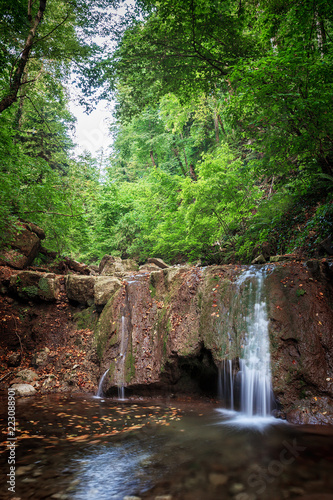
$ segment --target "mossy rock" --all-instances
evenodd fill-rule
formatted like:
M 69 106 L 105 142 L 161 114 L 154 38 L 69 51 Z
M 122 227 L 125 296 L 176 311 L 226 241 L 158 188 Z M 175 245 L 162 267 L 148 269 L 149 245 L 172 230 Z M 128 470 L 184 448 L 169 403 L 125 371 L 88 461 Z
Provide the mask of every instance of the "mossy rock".
M 15 275 L 13 275 L 10 280 L 10 290 L 18 295 L 21 299 L 28 300 L 36 300 L 53 301 L 57 299 L 59 292 L 59 283 L 55 275 L 50 273 L 43 273 L 31 271 L 23 271 Z
M 89 307 L 81 311 L 74 314 L 73 317 L 78 329 L 86 329 L 95 330 L 98 321 L 98 317 L 97 313 L 93 312 L 95 311 L 94 305 Z

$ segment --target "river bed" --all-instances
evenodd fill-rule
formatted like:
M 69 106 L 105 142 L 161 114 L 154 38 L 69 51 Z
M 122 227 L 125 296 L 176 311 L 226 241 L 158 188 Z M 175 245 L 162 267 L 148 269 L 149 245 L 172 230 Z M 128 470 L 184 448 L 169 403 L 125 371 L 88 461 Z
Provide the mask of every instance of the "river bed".
M 120 400 L 82 395 L 45 395 L 31 398 L 16 399 L 15 495 L 8 491 L 7 476 L 9 472 L 8 456 L 7 403 L 5 398 L 1 399 L 2 438 L 0 459 L 1 465 L 1 499 L 17 498 L 22 500 L 29 499 L 122 500 L 127 496 L 136 496 L 142 499 L 185 500 L 271 500 L 300 498 L 304 495 L 330 494 L 333 490 L 333 430 L 329 427 L 296 427 L 275 419 L 262 420 L 235 418 L 233 413 L 222 411 L 217 401 L 189 398 Z

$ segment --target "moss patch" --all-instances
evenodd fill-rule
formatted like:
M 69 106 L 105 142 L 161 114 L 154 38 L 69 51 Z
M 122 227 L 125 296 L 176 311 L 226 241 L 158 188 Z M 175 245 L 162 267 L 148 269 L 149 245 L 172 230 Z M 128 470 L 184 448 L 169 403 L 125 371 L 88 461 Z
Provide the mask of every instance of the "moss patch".
M 131 350 L 130 350 L 127 355 L 125 361 L 125 377 L 126 383 L 130 383 L 131 381 L 135 376 L 135 358 Z
M 94 312 L 95 308 L 93 305 L 82 311 L 75 313 L 73 317 L 78 329 L 87 329 L 94 330 L 97 324 L 98 320 L 98 315 Z

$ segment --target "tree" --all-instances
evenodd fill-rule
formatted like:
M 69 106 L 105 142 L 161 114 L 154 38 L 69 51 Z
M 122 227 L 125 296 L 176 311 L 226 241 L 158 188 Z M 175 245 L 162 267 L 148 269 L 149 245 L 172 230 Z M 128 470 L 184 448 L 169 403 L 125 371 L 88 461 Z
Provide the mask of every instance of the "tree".
M 183 100 L 191 97 L 198 93 L 214 91 L 216 84 L 221 86 L 239 59 L 251 57 L 257 53 L 257 40 L 249 28 L 254 15 L 254 8 L 244 10 L 241 3 L 231 0 L 226 1 L 188 0 L 163 0 L 159 2 L 144 2 L 146 9 L 144 20 L 134 21 L 132 26 L 127 29 L 115 56 L 109 61 L 116 74 L 117 82 L 127 86 L 130 93 L 125 103 L 120 102 L 121 113 L 130 116 L 149 102 L 155 102 L 163 95 L 170 92 L 174 93 Z

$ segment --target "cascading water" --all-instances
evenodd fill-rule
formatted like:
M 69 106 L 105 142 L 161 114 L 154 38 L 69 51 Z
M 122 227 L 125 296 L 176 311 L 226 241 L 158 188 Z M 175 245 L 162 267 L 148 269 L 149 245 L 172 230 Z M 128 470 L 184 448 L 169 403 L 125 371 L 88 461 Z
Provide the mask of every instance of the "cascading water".
M 104 396 L 103 387 L 104 380 L 109 370 L 110 369 L 107 369 L 101 378 L 99 383 L 98 390 L 96 396 L 98 397 L 102 397 Z
M 242 278 L 245 279 L 254 277 L 256 281 L 250 281 L 249 290 L 248 315 L 246 318 L 247 330 L 244 348 L 244 354 L 240 361 L 240 370 L 239 374 L 240 378 L 241 394 L 241 411 L 248 416 L 259 415 L 265 417 L 271 414 L 272 406 L 272 389 L 270 359 L 268 324 L 266 305 L 263 295 L 263 290 L 264 278 L 266 274 L 265 269 L 255 270 L 251 267 Z
M 243 273 L 236 283 L 242 296 L 242 304 L 245 309 L 244 315 L 245 335 L 244 342 L 241 347 L 242 351 L 239 361 L 239 370 L 234 381 L 231 361 L 225 360 L 223 365 L 223 375 L 220 384 L 222 395 L 221 399 L 227 402 L 230 409 L 234 408 L 235 391 L 239 396 L 239 408 L 246 417 L 267 417 L 271 414 L 273 398 L 271 376 L 269 342 L 267 310 L 264 295 L 264 280 L 267 273 L 266 268 L 256 268 L 252 266 Z
M 121 327 L 121 338 L 120 351 L 118 365 L 119 374 L 118 385 L 118 398 L 122 400 L 126 399 L 125 398 L 125 391 L 124 387 L 125 383 L 125 359 L 126 355 L 125 348 L 125 317 L 123 314 L 122 318 Z
M 218 396 L 220 400 L 222 400 L 224 405 L 234 411 L 234 388 L 233 367 L 232 360 L 223 360 L 219 367 L 218 390 Z

